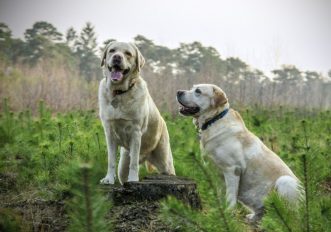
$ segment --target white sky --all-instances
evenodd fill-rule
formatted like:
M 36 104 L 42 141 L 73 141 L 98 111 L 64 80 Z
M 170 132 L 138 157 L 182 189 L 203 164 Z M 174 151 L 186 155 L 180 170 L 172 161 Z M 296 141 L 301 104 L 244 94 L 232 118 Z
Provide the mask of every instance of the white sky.
M 199 40 L 203 45 L 215 47 L 220 53 L 223 58 L 231 56 L 238 57 L 253 67 L 261 69 L 267 73 L 283 64 L 293 64 L 303 70 L 314 70 L 325 73 L 331 69 L 331 0 L 209 0 L 93 0 L 0 0 L 0 21 L 6 23 L 12 30 L 15 37 L 22 37 L 25 30 L 31 27 L 34 22 L 42 20 L 50 22 L 63 33 L 71 26 L 79 31 L 88 20 L 94 25 L 100 43 L 108 38 L 112 38 L 122 41 L 130 41 L 138 34 L 144 35 L 156 43 L 173 48 L 178 47 L 180 42 L 188 43 Z

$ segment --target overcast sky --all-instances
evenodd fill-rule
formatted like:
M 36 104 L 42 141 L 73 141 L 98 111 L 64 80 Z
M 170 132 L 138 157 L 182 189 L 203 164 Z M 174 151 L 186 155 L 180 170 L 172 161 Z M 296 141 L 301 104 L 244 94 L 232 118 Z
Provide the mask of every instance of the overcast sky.
M 31 27 L 34 22 L 42 20 L 50 22 L 63 33 L 71 26 L 79 31 L 87 21 L 91 22 L 95 27 L 99 43 L 109 38 L 113 38 L 123 41 L 131 41 L 138 33 L 152 40 L 157 44 L 165 45 L 172 48 L 178 47 L 180 42 L 187 43 L 199 40 L 203 45 L 215 47 L 220 53 L 223 58 L 231 56 L 238 57 L 247 63 L 266 72 L 279 67 L 283 64 L 293 64 L 303 70 L 314 70 L 325 73 L 331 69 L 331 0 L 207 0 L 104 0 L 0 0 L 0 21 L 6 23 L 12 30 L 15 37 L 22 37 L 25 30 Z

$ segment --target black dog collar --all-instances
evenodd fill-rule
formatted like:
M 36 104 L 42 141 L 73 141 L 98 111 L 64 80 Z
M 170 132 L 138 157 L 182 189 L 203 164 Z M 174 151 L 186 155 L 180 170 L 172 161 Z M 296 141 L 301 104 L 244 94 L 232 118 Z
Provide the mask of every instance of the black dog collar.
M 125 93 L 132 89 L 135 84 L 136 83 L 132 83 L 127 90 L 113 90 L 113 93 L 112 91 L 113 97 L 114 97 L 118 95 L 124 94 Z
M 215 116 L 211 119 L 203 124 L 201 128 L 202 131 L 207 129 L 207 128 L 218 120 L 222 118 L 228 113 L 229 109 L 228 108 L 226 109 L 219 114 Z

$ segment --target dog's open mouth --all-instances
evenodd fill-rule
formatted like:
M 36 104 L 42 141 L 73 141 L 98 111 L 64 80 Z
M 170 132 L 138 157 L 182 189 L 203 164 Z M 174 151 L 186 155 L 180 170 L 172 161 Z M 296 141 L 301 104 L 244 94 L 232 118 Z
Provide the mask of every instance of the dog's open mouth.
M 184 104 L 179 100 L 178 101 L 180 104 L 179 112 L 183 115 L 193 115 L 199 112 L 200 111 L 200 107 L 196 106 L 187 106 Z
M 110 76 L 112 81 L 117 82 L 121 81 L 125 75 L 129 73 L 130 69 L 131 68 L 123 69 L 119 66 L 115 65 L 111 67 L 109 66 L 108 65 L 108 69 L 110 72 Z

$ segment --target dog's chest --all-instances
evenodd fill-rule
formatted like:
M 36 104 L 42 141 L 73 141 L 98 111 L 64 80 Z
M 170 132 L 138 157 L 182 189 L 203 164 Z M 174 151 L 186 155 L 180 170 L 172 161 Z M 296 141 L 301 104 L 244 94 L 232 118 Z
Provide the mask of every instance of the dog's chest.
M 144 101 L 139 101 L 139 99 L 135 99 L 130 97 L 118 96 L 113 97 L 109 95 L 109 92 L 106 97 L 105 106 L 104 105 L 103 116 L 108 120 L 116 120 L 120 119 L 129 120 L 133 120 L 141 118 L 144 113 L 145 113 L 142 106 L 144 103 Z
M 222 169 L 228 167 L 235 165 L 242 164 L 243 162 L 242 151 L 241 153 L 242 148 L 241 145 L 237 139 L 231 136 L 227 133 L 212 133 L 205 136 L 202 135 L 200 146 L 203 151 L 203 153 L 209 157 Z
M 107 102 L 107 106 L 106 107 L 107 109 L 106 116 L 108 120 L 129 119 L 131 119 L 133 115 L 133 111 L 120 105 L 122 103 L 117 99 L 115 98 Z

